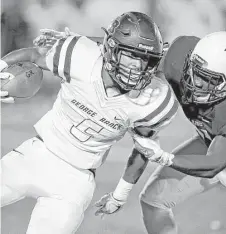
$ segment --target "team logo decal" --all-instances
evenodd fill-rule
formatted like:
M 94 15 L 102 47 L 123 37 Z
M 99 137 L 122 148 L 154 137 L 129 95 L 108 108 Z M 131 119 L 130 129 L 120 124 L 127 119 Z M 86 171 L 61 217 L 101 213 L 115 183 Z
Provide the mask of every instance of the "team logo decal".
M 143 44 L 140 43 L 138 46 L 139 48 L 150 51 L 153 51 L 154 47 L 152 46 L 147 45 Z

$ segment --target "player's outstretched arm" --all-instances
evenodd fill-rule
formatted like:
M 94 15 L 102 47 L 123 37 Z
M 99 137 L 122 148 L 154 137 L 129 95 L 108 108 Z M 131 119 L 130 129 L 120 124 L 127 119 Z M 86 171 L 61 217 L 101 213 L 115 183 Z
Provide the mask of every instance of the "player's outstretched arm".
M 136 184 L 139 179 L 143 173 L 147 165 L 149 160 L 143 155 L 135 148 L 134 148 L 127 162 L 127 163 L 122 179 L 129 183 L 134 184 Z
M 199 177 L 208 178 L 212 178 L 224 169 L 226 168 L 226 159 L 225 155 L 226 149 L 226 134 L 222 134 L 224 135 L 219 135 L 215 137 L 208 149 L 207 155 L 191 155 L 175 156 L 173 154 L 163 151 L 157 143 L 150 139 L 149 140 L 140 138 L 137 139 L 136 143 L 136 147 L 139 151 L 141 153 L 151 161 L 156 162 L 164 166 L 168 166 L 176 170 L 189 175 Z
M 221 130 L 217 136 L 213 140 L 208 150 L 207 155 L 190 155 L 176 156 L 172 153 L 168 153 L 161 149 L 159 144 L 151 139 L 146 138 L 148 137 L 139 137 L 139 135 L 134 135 L 135 145 L 137 150 L 151 161 L 156 162 L 164 166 L 169 166 L 176 170 L 189 175 L 194 176 L 206 178 L 212 178 L 218 174 L 221 171 L 226 168 L 226 159 L 225 155 L 226 149 L 226 126 L 221 129 Z M 144 136 L 150 133 L 141 132 L 140 136 Z
M 161 153 L 163 152 L 157 143 L 151 138 L 155 138 L 156 132 L 147 127 L 138 127 L 130 131 L 135 143 L 135 147 L 132 152 L 131 156 L 129 158 L 123 175 L 119 182 L 114 191 L 105 195 L 98 201 L 94 204 L 99 208 L 95 214 L 103 217 L 106 214 L 112 214 L 120 210 L 126 202 L 130 193 L 130 192 L 143 173 L 149 161 L 155 161 L 155 159 L 158 161 L 161 157 Z M 166 157 L 160 162 L 164 164 L 169 162 L 168 157 Z M 150 145 L 151 149 L 144 146 L 145 144 L 149 144 L 153 141 L 153 145 Z M 145 143 L 141 142 L 142 146 L 137 142 L 142 138 Z M 143 150 L 149 153 L 143 154 Z M 164 153 L 164 155 L 170 155 L 165 153 Z M 151 160 L 153 157 L 155 158 L 154 160 Z M 157 156 L 154 156 L 155 152 Z
M 226 137 L 222 135 L 217 135 L 213 140 L 208 150 L 207 155 L 186 155 L 174 157 L 172 166 L 171 167 L 179 171 L 189 175 L 200 177 L 208 178 L 212 178 L 215 176 L 224 169 L 226 168 L 226 158 L 225 154 L 226 150 Z
M 38 47 L 42 48 L 47 47 L 51 47 L 55 44 L 57 40 L 71 36 L 82 36 L 78 34 L 71 31 L 70 30 L 68 27 L 65 27 L 65 31 L 58 31 L 51 29 L 40 29 L 40 35 L 36 37 L 33 41 L 33 44 Z M 103 37 L 92 37 L 86 36 L 91 40 L 97 42 L 98 44 L 102 44 L 103 42 Z
M 148 163 L 148 159 L 145 157 L 134 148 L 128 160 L 124 173 L 114 191 L 105 195 L 98 201 L 94 204 L 98 207 L 98 209 L 95 214 L 95 215 L 103 217 L 103 216 L 107 214 L 111 214 L 115 213 L 120 210 L 127 200 L 131 190 L 138 180 L 143 173 Z

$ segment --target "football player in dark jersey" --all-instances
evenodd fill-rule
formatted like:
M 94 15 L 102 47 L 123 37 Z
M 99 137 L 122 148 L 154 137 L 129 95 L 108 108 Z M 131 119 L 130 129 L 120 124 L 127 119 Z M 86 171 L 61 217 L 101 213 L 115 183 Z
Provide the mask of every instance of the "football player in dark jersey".
M 177 233 L 177 226 L 173 215 L 172 208 L 192 196 L 204 191 L 219 182 L 226 186 L 226 124 L 226 31 L 211 33 L 202 39 L 192 36 L 182 36 L 176 39 L 169 48 L 164 58 L 162 65 L 162 70 L 173 89 L 177 98 L 181 105 L 186 116 L 196 127 L 199 136 L 189 141 L 181 147 L 178 147 L 174 154 L 173 164 L 169 167 L 157 167 L 158 173 L 151 176 L 144 188 L 140 196 L 140 200 L 143 214 L 143 220 L 148 233 L 153 234 L 173 234 Z

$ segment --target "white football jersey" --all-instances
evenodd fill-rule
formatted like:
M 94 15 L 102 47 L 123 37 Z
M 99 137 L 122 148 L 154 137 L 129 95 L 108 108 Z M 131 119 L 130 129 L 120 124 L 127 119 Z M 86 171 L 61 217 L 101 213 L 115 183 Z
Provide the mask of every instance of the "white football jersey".
M 141 92 L 137 98 L 131 98 L 131 93 L 113 97 L 107 97 L 102 78 L 103 59 L 100 47 L 94 42 L 85 37 L 69 36 L 71 37 L 60 39 L 48 53 L 46 57 L 46 62 L 49 69 L 56 75 L 62 77 L 62 84 L 56 101 L 53 107 L 35 126 L 37 132 L 43 139 L 47 148 L 67 162 L 77 167 L 84 168 L 95 168 L 101 165 L 111 146 L 123 137 L 128 130 L 137 126 L 150 126 L 154 130 L 165 123 L 174 116 L 178 108 L 178 104 L 169 86 L 160 79 L 157 78 L 146 88 L 158 92 L 146 101 L 145 105 L 136 104 L 145 96 L 145 90 Z M 77 149 L 81 149 L 82 154 L 76 155 Z

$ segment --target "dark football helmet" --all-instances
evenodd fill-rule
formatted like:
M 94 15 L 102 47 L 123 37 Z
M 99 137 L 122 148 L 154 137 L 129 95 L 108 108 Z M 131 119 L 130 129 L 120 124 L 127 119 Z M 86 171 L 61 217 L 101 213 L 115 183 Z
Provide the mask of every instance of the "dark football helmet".
M 182 103 L 206 104 L 210 104 L 218 102 L 226 98 L 226 32 L 222 31 L 209 34 L 199 41 L 192 52 L 188 56 L 185 62 L 180 86 L 180 90 L 182 97 Z
M 140 90 L 147 86 L 151 81 L 152 76 L 156 70 L 160 60 L 163 55 L 163 41 L 159 30 L 157 26 L 151 18 L 144 14 L 139 12 L 129 12 L 123 14 L 114 20 L 110 26 L 106 29 L 103 28 L 106 34 L 105 35 L 103 45 L 103 52 L 105 68 L 113 80 L 124 90 Z M 130 65 L 130 61 L 132 61 Z

